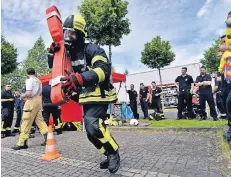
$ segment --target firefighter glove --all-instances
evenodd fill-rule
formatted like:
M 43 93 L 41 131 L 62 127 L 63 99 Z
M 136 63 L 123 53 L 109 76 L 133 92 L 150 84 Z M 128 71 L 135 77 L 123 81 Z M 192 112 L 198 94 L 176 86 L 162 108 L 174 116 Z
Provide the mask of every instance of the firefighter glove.
M 73 91 L 78 89 L 83 86 L 83 80 L 82 76 L 78 73 L 76 73 L 65 70 L 65 72 L 66 72 L 68 76 L 60 79 L 62 80 L 60 81 L 66 81 L 63 85 L 64 92 L 68 93 L 72 93 Z

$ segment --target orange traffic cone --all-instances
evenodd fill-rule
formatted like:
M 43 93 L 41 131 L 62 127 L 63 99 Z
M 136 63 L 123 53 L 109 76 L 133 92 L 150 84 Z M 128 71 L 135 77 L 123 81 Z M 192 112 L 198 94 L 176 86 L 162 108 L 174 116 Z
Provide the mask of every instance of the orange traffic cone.
M 56 143 L 54 138 L 52 126 L 50 124 L 49 126 L 47 138 L 46 145 L 45 154 L 39 159 L 44 160 L 48 160 L 48 161 L 58 158 L 62 156 L 63 155 L 59 153 L 56 149 Z

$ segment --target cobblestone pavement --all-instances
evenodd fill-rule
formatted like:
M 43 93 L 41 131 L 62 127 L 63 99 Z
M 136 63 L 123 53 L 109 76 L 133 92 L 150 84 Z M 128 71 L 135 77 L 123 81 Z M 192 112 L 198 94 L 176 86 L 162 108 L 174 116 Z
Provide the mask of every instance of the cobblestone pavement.
M 40 142 L 43 138 L 37 132 L 34 138 L 29 140 L 29 149 L 26 150 L 14 151 L 10 148 L 16 143 L 18 136 L 2 139 L 1 156 L 2 177 L 18 176 L 23 177 L 30 176 L 37 177 L 76 177 L 94 177 L 98 176 L 103 177 L 117 177 L 121 176 L 136 177 L 208 177 L 222 177 L 221 172 L 225 176 L 231 173 L 227 168 L 228 162 L 222 151 L 222 145 L 219 144 L 217 135 L 210 133 L 197 134 L 195 133 L 158 132 L 129 132 L 113 132 L 113 135 L 120 145 L 121 167 L 116 174 L 111 174 L 106 170 L 99 169 L 99 163 L 103 158 L 88 141 L 84 132 L 65 132 L 61 135 L 55 136 L 57 143 L 58 150 L 63 154 L 63 157 L 50 162 L 38 160 L 44 152 L 45 148 L 40 146 Z

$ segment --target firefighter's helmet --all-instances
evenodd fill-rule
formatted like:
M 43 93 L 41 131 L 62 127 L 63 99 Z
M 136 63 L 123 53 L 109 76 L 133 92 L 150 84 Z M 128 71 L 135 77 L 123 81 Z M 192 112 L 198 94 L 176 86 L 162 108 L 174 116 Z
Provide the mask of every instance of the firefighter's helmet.
M 65 21 L 63 25 L 63 29 L 65 30 L 66 29 L 71 29 L 79 31 L 83 33 L 86 38 L 87 34 L 87 33 L 85 29 L 86 27 L 86 22 L 82 16 L 76 13 L 72 13 L 74 14 L 68 16 Z

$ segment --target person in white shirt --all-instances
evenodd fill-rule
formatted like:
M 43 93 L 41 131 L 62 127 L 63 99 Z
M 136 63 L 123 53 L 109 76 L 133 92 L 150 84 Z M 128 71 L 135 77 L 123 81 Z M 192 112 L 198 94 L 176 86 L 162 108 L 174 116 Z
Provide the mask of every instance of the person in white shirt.
M 21 129 L 21 130 L 19 138 L 17 145 L 11 148 L 15 150 L 26 149 L 28 148 L 27 144 L 27 140 L 29 139 L 31 127 L 32 127 L 32 123 L 35 121 L 40 130 L 40 132 L 43 136 L 44 137 L 44 141 L 41 145 L 45 145 L 47 137 L 48 129 L 47 125 L 43 119 L 42 116 L 42 99 L 41 95 L 42 91 L 42 84 L 40 80 L 35 76 L 35 71 L 33 68 L 29 68 L 28 70 L 27 68 L 27 74 L 29 78 L 29 79 L 26 80 L 26 93 L 21 95 L 21 98 L 26 100 L 23 110 Z

